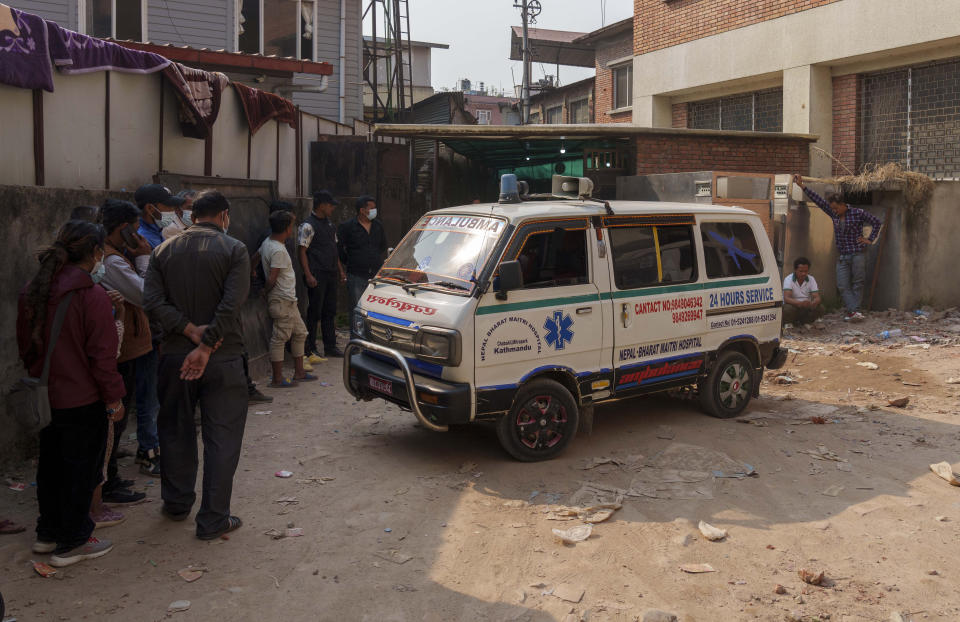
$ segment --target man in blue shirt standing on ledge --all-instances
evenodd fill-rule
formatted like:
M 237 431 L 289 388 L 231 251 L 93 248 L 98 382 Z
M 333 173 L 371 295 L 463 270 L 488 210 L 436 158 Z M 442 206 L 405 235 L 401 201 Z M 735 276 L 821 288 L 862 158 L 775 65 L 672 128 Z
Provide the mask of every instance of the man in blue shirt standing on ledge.
M 842 197 L 836 193 L 831 194 L 825 199 L 812 190 L 806 188 L 800 175 L 794 175 L 794 181 L 814 203 L 830 217 L 833 223 L 836 245 L 839 255 L 836 271 L 837 283 L 846 312 L 844 319 L 848 321 L 859 321 L 865 319 L 860 310 L 865 275 L 865 247 L 876 240 L 880 232 L 881 220 L 862 209 L 853 207 L 842 201 Z M 866 239 L 862 233 L 865 223 L 871 226 L 871 233 Z

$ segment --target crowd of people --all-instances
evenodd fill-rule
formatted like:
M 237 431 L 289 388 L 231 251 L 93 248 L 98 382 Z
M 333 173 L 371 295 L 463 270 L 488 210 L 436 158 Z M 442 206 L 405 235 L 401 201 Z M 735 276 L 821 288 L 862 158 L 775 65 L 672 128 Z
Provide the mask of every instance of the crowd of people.
M 330 218 L 340 203 L 326 190 L 315 193 L 312 213 L 298 228 L 292 204 L 278 201 L 270 205 L 269 230 L 255 252 L 227 233 L 230 226 L 230 201 L 218 191 L 185 190 L 176 195 L 160 184 L 146 184 L 136 191 L 133 202 L 109 198 L 100 207 L 76 207 L 52 244 L 39 254 L 40 267 L 20 293 L 17 323 L 18 350 L 30 375 L 38 378 L 47 363 L 51 422 L 41 432 L 36 482 L 39 509 L 33 553 L 50 555 L 49 564 L 59 568 L 109 553 L 113 544 L 92 534 L 126 519 L 116 506 L 142 501 L 146 494 L 135 490 L 135 481 L 121 478 L 118 461 L 130 411 L 135 411 L 137 448 L 133 456 L 141 474 L 161 479 L 162 515 L 173 521 L 186 520 L 195 504 L 198 467 L 198 426 L 204 451 L 200 506 L 195 518 L 198 539 L 215 539 L 242 526 L 242 519 L 230 513 L 233 479 L 239 462 L 248 405 L 273 401 L 251 381 L 240 311 L 258 277 L 273 326 L 269 350 L 273 388 L 285 388 L 316 379 L 312 365 L 341 355 L 336 330 L 337 290 L 345 283 L 353 306 L 382 264 L 386 251 L 386 238 L 372 196 L 358 198 L 355 217 L 336 227 Z M 293 258 L 298 258 L 307 299 L 305 317 L 301 314 Z M 2 533 L 16 533 L 24 528 L 4 519 Z M 293 375 L 283 375 L 287 350 L 293 361 Z M 317 344 L 318 324 L 323 348 L 322 357 Z

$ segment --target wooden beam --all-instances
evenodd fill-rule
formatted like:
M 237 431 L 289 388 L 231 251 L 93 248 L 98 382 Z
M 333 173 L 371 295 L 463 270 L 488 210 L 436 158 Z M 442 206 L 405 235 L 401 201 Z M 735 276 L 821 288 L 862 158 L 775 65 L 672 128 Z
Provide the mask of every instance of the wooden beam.
M 45 168 L 43 95 L 42 89 L 33 89 L 33 122 L 34 154 L 35 178 L 35 185 L 42 186 L 45 184 Z

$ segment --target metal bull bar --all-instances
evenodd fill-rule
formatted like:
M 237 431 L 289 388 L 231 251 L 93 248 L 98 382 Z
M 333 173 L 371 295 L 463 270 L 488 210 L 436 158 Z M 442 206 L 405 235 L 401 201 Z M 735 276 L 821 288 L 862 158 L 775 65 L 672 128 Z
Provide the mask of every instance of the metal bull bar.
M 416 397 L 416 387 L 412 371 L 404 357 L 398 351 L 361 339 L 352 339 L 346 347 L 344 353 L 343 381 L 345 387 L 351 395 L 358 399 L 362 398 L 359 391 L 355 392 L 350 382 L 349 370 L 353 351 L 357 349 L 366 349 L 392 358 L 397 364 L 405 379 L 409 405 L 419 422 L 430 430 L 441 432 L 448 432 L 448 426 L 435 424 L 428 420 L 421 410 Z

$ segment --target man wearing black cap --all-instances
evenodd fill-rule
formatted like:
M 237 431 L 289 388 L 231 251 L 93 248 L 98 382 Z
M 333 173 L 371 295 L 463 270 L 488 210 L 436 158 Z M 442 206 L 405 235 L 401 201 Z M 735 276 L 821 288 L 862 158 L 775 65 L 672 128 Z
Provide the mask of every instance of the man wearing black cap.
M 343 353 L 337 348 L 335 325 L 338 283 L 345 281 L 345 273 L 338 256 L 336 228 L 329 219 L 339 202 L 327 191 L 322 190 L 314 194 L 313 211 L 301 225 L 298 232 L 298 254 L 308 292 L 308 305 L 306 321 L 308 333 L 305 344 L 306 360 L 313 364 L 324 361 L 319 355 L 316 340 L 317 325 L 319 320 L 325 355 L 329 357 L 340 357 Z
M 162 233 L 163 229 L 175 222 L 175 209 L 181 206 L 185 202 L 184 198 L 172 194 L 169 189 L 160 184 L 148 184 L 140 187 L 135 194 L 135 200 L 141 212 L 140 225 L 138 233 L 148 240 L 152 248 L 159 246 L 164 240 Z

